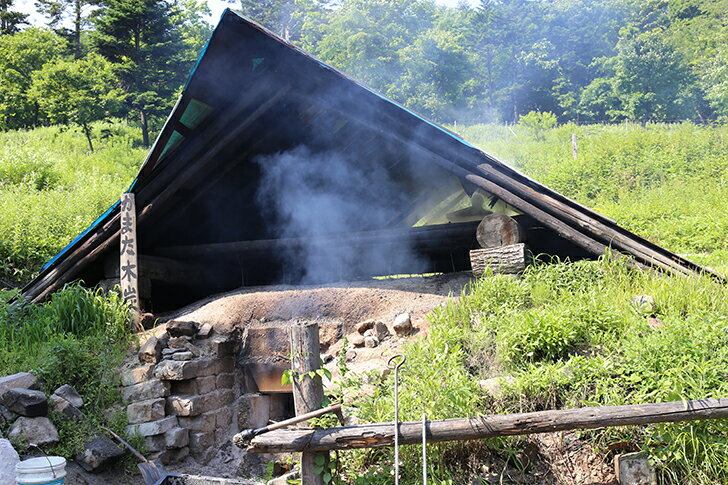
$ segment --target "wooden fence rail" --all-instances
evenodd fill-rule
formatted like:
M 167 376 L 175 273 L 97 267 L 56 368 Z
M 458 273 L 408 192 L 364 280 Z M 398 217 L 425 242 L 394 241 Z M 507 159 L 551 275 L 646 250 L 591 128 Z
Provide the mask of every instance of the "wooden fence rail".
M 582 408 L 468 418 L 460 418 L 428 421 L 426 428 L 428 442 L 480 439 L 508 435 L 521 435 L 579 429 L 588 429 L 606 427 L 720 418 L 728 417 L 728 398 L 720 398 L 650 404 Z M 238 435 L 234 439 L 235 444 L 252 453 L 274 453 L 355 449 L 393 446 L 394 440 L 394 423 L 375 423 L 362 425 L 310 430 L 278 430 L 257 436 L 250 443 L 244 442 Z M 399 444 L 420 444 L 422 437 L 422 422 L 401 422 L 399 428 Z

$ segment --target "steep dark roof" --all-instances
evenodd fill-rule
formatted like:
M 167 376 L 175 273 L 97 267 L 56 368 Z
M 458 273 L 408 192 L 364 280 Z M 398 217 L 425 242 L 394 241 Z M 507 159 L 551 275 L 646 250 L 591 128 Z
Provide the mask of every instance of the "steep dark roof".
M 390 157 L 396 166 L 400 152 L 420 164 L 428 164 L 470 186 L 488 192 L 589 254 L 601 255 L 609 248 L 632 256 L 637 263 L 676 273 L 695 273 L 707 270 L 628 231 L 611 220 L 546 187 L 491 157 L 451 132 L 431 122 L 330 67 L 231 10 L 225 11 L 190 77 L 181 96 L 155 142 L 130 191 L 136 195 L 142 248 L 211 242 L 210 235 L 226 228 L 214 241 L 256 240 L 276 237 L 265 229 L 262 216 L 256 216 L 250 187 L 260 178 L 253 164 L 247 163 L 251 157 L 292 149 L 303 144 L 314 148 L 335 145 L 343 152 L 353 146 L 378 159 Z M 119 215 L 118 202 L 46 265 L 38 276 L 25 287 L 24 294 L 35 300 L 43 299 L 62 285 L 88 273 L 87 266 L 118 243 Z M 210 217 L 200 196 L 221 197 L 224 192 L 226 199 L 214 201 L 219 218 Z M 195 228 L 179 221 L 180 213 L 191 214 Z M 243 224 L 228 224 L 242 212 L 247 214 Z M 413 161 L 392 176 L 406 177 Z M 227 168 L 236 165 L 234 174 Z

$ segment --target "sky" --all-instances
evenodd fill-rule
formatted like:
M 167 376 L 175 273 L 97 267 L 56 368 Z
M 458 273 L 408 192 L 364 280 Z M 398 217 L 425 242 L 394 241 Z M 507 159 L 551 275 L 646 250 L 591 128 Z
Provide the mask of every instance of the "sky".
M 30 14 L 30 21 L 34 24 L 43 24 L 45 19 L 36 12 L 35 4 L 35 0 L 16 0 L 14 3 L 14 8 L 19 11 Z M 222 13 L 225 8 L 230 7 L 234 8 L 240 4 L 236 1 L 231 2 L 223 0 L 206 0 L 211 11 L 210 22 L 216 24 Z M 438 4 L 456 7 L 460 0 L 435 0 Z M 472 5 L 478 2 L 475 0 L 466 0 Z

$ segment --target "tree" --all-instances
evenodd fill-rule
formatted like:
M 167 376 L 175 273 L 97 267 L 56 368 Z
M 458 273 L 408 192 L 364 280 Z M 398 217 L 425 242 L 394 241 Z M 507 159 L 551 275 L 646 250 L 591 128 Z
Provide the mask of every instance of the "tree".
M 86 58 L 68 61 L 62 60 L 45 64 L 42 69 L 34 73 L 29 95 L 38 105 L 51 123 L 79 126 L 86 137 L 91 151 L 94 150 L 92 140 L 91 123 L 118 114 L 123 101 L 123 91 L 115 86 L 117 81 L 110 63 L 97 54 L 89 54 Z
M 98 52 L 113 64 L 125 92 L 127 106 L 139 116 L 144 146 L 149 146 L 149 121 L 163 115 L 171 108 L 178 89 L 183 83 L 193 61 L 185 57 L 185 46 L 178 30 L 179 26 L 174 23 L 173 6 L 165 0 L 104 0 L 102 8 L 94 19 L 95 30 L 93 40 Z
M 35 5 L 39 12 L 49 18 L 49 25 L 54 28 L 59 29 L 62 34 L 68 29 L 59 28 L 67 18 L 71 19 L 74 27 L 70 31 L 70 35 L 74 48 L 74 54 L 77 59 L 81 57 L 82 53 L 81 46 L 81 34 L 82 30 L 89 22 L 89 18 L 93 13 L 93 7 L 99 5 L 99 0 L 36 0 Z
M 210 11 L 205 0 L 181 0 L 174 8 L 172 14 L 172 24 L 178 26 L 177 30 L 185 47 L 183 58 L 190 62 L 194 62 L 200 54 L 211 35 L 213 28 L 205 18 L 210 15 Z
M 298 40 L 307 14 L 313 13 L 327 6 L 337 3 L 330 0 L 240 0 L 240 10 L 244 15 L 269 29 L 288 41 Z
M 12 34 L 18 31 L 20 25 L 27 24 L 27 19 L 28 15 L 20 12 L 10 10 L 15 0 L 0 0 L 0 35 Z
M 660 29 L 637 34 L 634 30 L 627 29 L 618 44 L 618 55 L 610 61 L 613 67 L 615 91 L 622 103 L 626 114 L 631 118 L 645 123 L 652 120 L 684 119 L 692 116 L 695 99 L 695 80 L 684 58 L 668 41 Z
M 0 36 L 0 129 L 11 129 L 27 127 L 41 122 L 36 102 L 28 97 L 28 90 L 30 86 L 33 73 L 42 68 L 45 63 L 58 59 L 67 49 L 66 41 L 48 29 L 30 28 L 15 34 Z

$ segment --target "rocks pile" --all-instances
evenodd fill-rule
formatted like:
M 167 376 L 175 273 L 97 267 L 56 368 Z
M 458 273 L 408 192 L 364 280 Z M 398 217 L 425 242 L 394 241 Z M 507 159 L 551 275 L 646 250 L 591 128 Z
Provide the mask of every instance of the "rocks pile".
M 48 402 L 44 393 L 40 391 L 36 377 L 29 373 L 23 372 L 0 378 L 0 420 L 12 423 L 8 431 L 8 438 L 14 441 L 42 446 L 53 445 L 59 442 L 58 430 L 47 417 L 48 411 Z
M 58 429 L 48 417 L 49 406 L 64 420 L 75 420 L 86 419 L 81 409 L 84 404 L 83 399 L 72 386 L 66 384 L 56 389 L 49 399 L 40 391 L 37 379 L 31 373 L 20 373 L 0 378 L 0 420 L 12 423 L 8 431 L 8 438 L 14 442 L 28 446 L 36 445 L 42 448 L 59 443 Z M 104 436 L 98 436 L 86 443 L 84 452 L 76 456 L 76 460 L 86 471 L 93 472 L 103 471 L 125 453 L 113 442 Z
M 232 413 L 234 374 L 233 345 L 228 341 L 209 338 L 211 334 L 211 328 L 194 322 L 172 321 L 166 325 L 166 332 L 157 337 L 150 337 L 142 346 L 138 354 L 141 365 L 122 374 L 123 398 L 127 402 L 128 434 L 142 434 L 146 449 L 154 453 L 148 458 L 159 459 L 164 463 L 181 461 L 190 454 L 203 463 L 208 462 L 214 455 L 216 446 L 231 439 L 233 418 Z
M 394 334 L 401 337 L 408 335 L 412 332 L 413 328 L 409 313 L 403 313 L 394 318 L 392 325 L 392 330 L 383 322 L 371 319 L 360 322 L 356 327 L 356 331 L 351 333 L 346 336 L 351 351 L 356 348 L 366 347 L 367 348 L 376 348 L 384 341 L 388 339 Z M 355 356 L 356 352 L 351 352 Z

